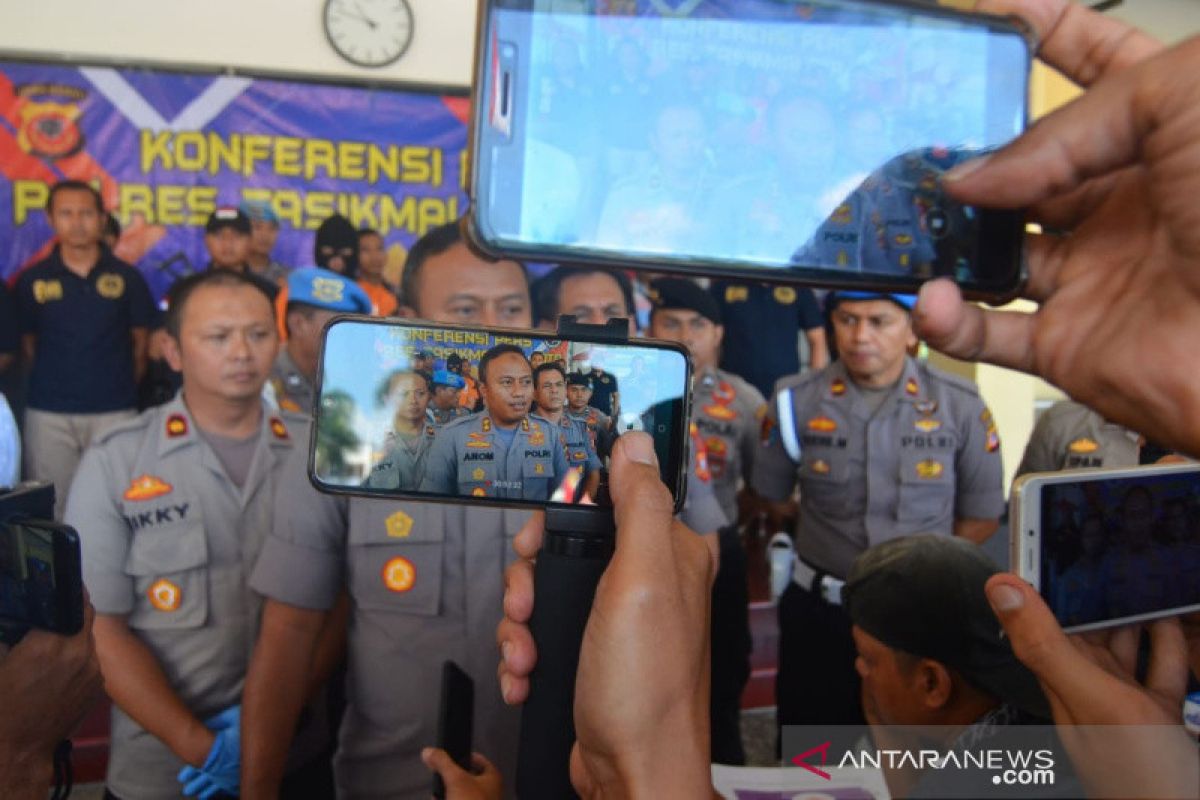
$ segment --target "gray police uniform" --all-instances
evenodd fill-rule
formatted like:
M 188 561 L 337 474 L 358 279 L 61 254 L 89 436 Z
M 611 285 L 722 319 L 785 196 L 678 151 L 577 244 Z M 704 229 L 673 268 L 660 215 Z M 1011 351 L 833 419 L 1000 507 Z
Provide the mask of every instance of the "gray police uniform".
M 426 414 L 427 420 L 436 427 L 440 427 L 462 417 L 468 416 L 471 412 L 466 408 L 457 405 L 447 410 L 436 409 L 431 404 L 427 409 Z
M 570 466 L 583 468 L 585 473 L 594 470 L 600 470 L 603 466 L 592 444 L 592 438 L 584 422 L 567 414 L 563 413 L 557 424 L 539 415 L 530 415 L 536 419 L 542 421 L 551 426 L 560 436 L 567 460 Z
M 435 439 L 437 431 L 433 425 L 428 424 L 423 426 L 419 433 L 411 437 L 396 435 L 391 436 L 387 453 L 372 469 L 363 485 L 369 488 L 416 490 L 424 473 L 425 461 Z
M 787 499 L 799 478 L 801 495 L 796 547 L 800 557 L 836 578 L 845 578 L 855 557 L 871 545 L 916 532 L 952 534 L 955 518 L 998 519 L 1003 510 L 1002 465 L 995 423 L 973 384 L 908 357 L 900 380 L 874 414 L 840 361 L 816 372 L 781 380 L 767 412 L 768 435 L 755 462 L 752 485 L 762 495 L 774 501 Z
M 704 442 L 714 491 L 726 517 L 732 521 L 737 521 L 737 494 L 742 477 L 750 475 L 750 467 L 757 451 L 762 417 L 765 412 L 765 401 L 757 389 L 738 376 L 715 368 L 708 368 L 696 376 L 693 385 L 693 419 Z
M 282 410 L 305 414 L 312 414 L 314 410 L 315 392 L 311 381 L 299 369 L 289 354 L 286 347 L 282 347 L 275 360 L 268 380 L 274 391 L 277 403 Z
M 779 600 L 779 665 L 776 686 L 778 724 L 861 724 L 860 682 L 854 668 L 855 650 L 849 618 L 840 606 L 841 585 L 855 557 L 871 545 L 917 532 L 951 535 L 956 518 L 998 519 L 1003 510 L 1002 463 L 995 424 L 972 383 L 907 357 L 899 382 L 884 395 L 875 410 L 839 361 L 820 371 L 780 380 L 764 421 L 762 443 L 753 468 L 752 486 L 768 500 L 786 500 L 799 478 L 801 491 L 793 580 Z
M 248 586 L 249 575 L 272 525 L 273 502 L 288 455 L 307 453 L 295 431 L 302 418 L 264 415 L 256 451 L 244 486 L 239 489 L 228 477 L 218 457 L 200 435 L 180 396 L 108 431 L 85 453 L 68 498 L 66 519 L 81 535 L 84 579 L 97 613 L 124 617 L 130 629 L 158 660 L 173 690 L 193 714 L 201 720 L 241 702 L 243 684 L 257 635 L 262 598 Z M 180 797 L 181 787 L 176 776 L 184 764 L 169 748 L 113 705 L 111 747 L 106 782 L 112 792 L 126 798 Z M 307 756 L 313 756 L 326 742 L 297 741 L 292 757 L 308 743 Z M 311 725 L 300 739 L 324 738 Z
M 569 469 L 561 438 L 546 421 L 527 416 L 518 423 L 510 444 L 505 446 L 489 414 L 485 411 L 449 424 L 440 429 L 428 457 L 420 491 L 439 494 L 544 501 L 549 499 Z
M 1069 400 L 1058 402 L 1041 414 L 1029 441 L 1016 474 L 1056 471 L 1064 469 L 1138 466 L 1140 451 L 1140 434 L 1108 421 L 1086 406 Z
M 257 592 L 295 607 L 330 610 L 341 590 L 347 589 L 352 600 L 347 653 L 347 706 L 334 765 L 339 797 L 426 797 L 431 775 L 418 758 L 421 749 L 436 740 L 438 695 L 443 660 L 455 659 L 476 681 L 473 749 L 487 754 L 505 776 L 514 775 L 519 712 L 504 705 L 495 680 L 496 663 L 495 631 L 502 615 L 503 571 L 515 557 L 511 540 L 528 518 L 529 512 L 445 504 L 337 497 L 318 493 L 306 480 L 307 454 L 298 447 L 286 468 L 286 480 L 277 496 L 276 522 L 250 582 Z M 297 441 L 307 441 L 303 427 L 292 432 Z
M 564 414 L 583 423 L 588 433 L 593 448 L 599 453 L 606 453 L 610 450 L 616 434 L 612 429 L 612 419 L 605 413 L 589 405 L 581 412 L 576 413 L 566 406 Z

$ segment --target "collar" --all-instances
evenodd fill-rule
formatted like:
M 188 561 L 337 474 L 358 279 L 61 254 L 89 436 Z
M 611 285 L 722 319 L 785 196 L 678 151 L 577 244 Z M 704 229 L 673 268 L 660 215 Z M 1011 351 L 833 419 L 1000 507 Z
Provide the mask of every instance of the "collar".
M 196 443 L 200 434 L 188 410 L 181 389 L 171 401 L 163 406 L 159 415 L 159 435 L 158 454 L 160 458 L 175 451 Z M 290 450 L 293 446 L 294 442 L 287 426 L 281 417 L 263 403 L 263 414 L 260 429 L 260 444 L 264 443 L 274 451 Z
M 837 360 L 829 368 L 824 391 L 826 397 L 834 399 L 842 398 L 850 401 L 855 412 L 861 416 L 870 416 L 863 396 L 863 392 L 848 374 L 842 361 Z M 915 404 L 927 401 L 929 387 L 919 374 L 916 360 L 906 354 L 904 367 L 899 378 L 888 393 L 883 405 L 894 401 Z

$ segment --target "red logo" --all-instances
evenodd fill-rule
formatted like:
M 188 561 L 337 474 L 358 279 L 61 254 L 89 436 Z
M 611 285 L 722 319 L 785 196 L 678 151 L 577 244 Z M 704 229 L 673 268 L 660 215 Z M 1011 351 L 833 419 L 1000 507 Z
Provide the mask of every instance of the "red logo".
M 812 748 L 794 757 L 791 762 L 795 766 L 801 767 L 826 780 L 831 780 L 830 774 L 808 763 L 807 759 L 816 753 L 820 753 L 820 766 L 826 765 L 828 757 L 828 751 L 832 743 L 828 741 Z

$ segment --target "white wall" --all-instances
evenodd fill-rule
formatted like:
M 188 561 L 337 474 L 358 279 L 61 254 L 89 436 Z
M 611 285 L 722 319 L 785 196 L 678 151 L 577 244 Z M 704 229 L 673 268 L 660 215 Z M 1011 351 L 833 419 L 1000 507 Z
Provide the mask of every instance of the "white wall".
M 358 68 L 341 59 L 327 42 L 322 27 L 323 0 L 57 0 L 0 0 L 0 51 L 57 56 L 83 56 L 294 73 L 314 76 L 466 87 L 470 82 L 474 40 L 475 0 L 410 0 L 414 18 L 414 35 L 408 50 L 395 64 L 377 69 Z

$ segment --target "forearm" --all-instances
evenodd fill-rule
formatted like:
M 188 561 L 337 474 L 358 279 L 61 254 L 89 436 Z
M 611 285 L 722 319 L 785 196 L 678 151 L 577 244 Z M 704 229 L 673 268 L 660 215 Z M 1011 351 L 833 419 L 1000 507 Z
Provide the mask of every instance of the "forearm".
M 350 606 L 349 595 L 343 591 L 326 617 L 317 642 L 305 697 L 311 699 L 318 690 L 327 683 L 345 656 L 346 642 L 346 635 Z
M 21 340 L 22 350 L 26 367 L 28 368 L 33 363 L 36 352 L 36 335 L 30 334 L 24 334 Z
M 53 777 L 53 753 L 38 753 L 24 750 L 20 742 L 0 742 L 0 794 L 8 800 L 44 800 L 49 794 Z
M 140 383 L 145 375 L 147 367 L 148 339 L 148 332 L 144 329 L 134 329 L 131 333 L 132 357 L 135 383 Z
M 984 543 L 997 529 L 999 524 L 998 520 L 990 519 L 955 519 L 953 529 L 953 534 L 958 537 L 963 538 L 978 544 Z
M 151 734 L 163 742 L 186 763 L 199 767 L 205 762 L 215 736 L 187 707 L 171 686 L 161 666 L 147 647 L 129 629 L 122 618 L 99 615 L 95 627 L 95 642 L 107 693 L 117 706 Z
M 318 657 L 318 641 L 322 631 L 324 614 L 295 608 L 269 600 L 264 609 L 262 626 L 247 676 L 242 699 L 242 798 L 276 798 L 285 769 L 287 754 L 304 704 Z

